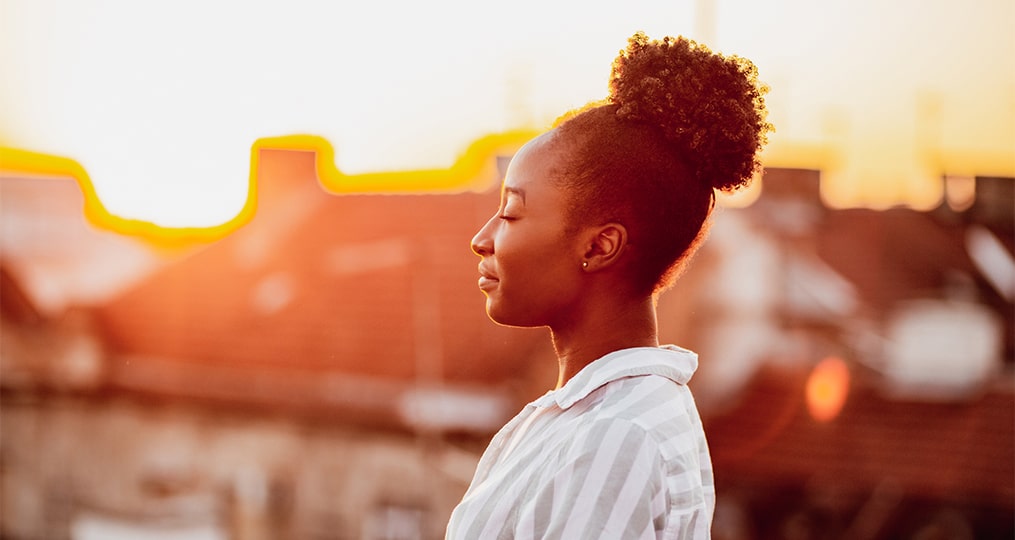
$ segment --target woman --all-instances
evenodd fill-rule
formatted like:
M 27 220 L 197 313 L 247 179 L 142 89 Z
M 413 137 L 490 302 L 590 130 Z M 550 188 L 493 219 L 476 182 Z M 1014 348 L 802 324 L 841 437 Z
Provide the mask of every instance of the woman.
M 771 127 L 765 120 L 764 91 L 749 60 L 718 55 L 684 38 L 651 41 L 639 32 L 613 64 L 610 100 L 566 117 L 555 128 L 527 143 L 513 158 L 503 184 L 500 208 L 472 240 L 472 249 L 481 257 L 479 286 L 485 294 L 487 315 L 498 324 L 524 327 L 549 326 L 559 363 L 557 387 L 527 406 L 496 435 L 480 461 L 472 485 L 451 516 L 447 539 L 541 538 L 572 539 L 708 538 L 715 498 L 710 459 L 699 416 L 687 384 L 697 365 L 697 355 L 685 349 L 658 344 L 655 299 L 668 287 L 695 250 L 715 201 L 714 189 L 731 190 L 747 184 L 758 167 L 757 155 Z

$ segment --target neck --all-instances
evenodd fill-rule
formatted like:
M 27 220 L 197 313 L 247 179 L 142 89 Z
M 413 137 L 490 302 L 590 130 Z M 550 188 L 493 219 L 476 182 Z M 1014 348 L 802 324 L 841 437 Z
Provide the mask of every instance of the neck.
M 635 347 L 655 347 L 659 346 L 655 305 L 652 296 L 621 305 L 614 305 L 606 309 L 598 309 L 587 314 L 574 324 L 552 326 L 551 331 L 554 347 L 558 358 L 559 370 L 557 388 L 561 387 L 584 367 L 595 360 L 613 351 Z

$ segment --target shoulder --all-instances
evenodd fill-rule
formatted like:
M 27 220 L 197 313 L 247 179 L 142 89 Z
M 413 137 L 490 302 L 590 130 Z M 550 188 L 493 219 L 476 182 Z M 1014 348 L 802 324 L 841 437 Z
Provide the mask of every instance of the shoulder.
M 608 382 L 591 393 L 582 404 L 588 409 L 584 412 L 590 416 L 590 420 L 628 422 L 643 429 L 650 431 L 665 423 L 689 416 L 695 409 L 693 399 L 687 386 L 660 375 L 647 374 L 622 378 Z
M 573 459 L 577 456 L 595 454 L 622 442 L 625 446 L 618 459 L 647 452 L 664 456 L 664 460 L 672 456 L 673 451 L 667 449 L 682 439 L 682 445 L 696 447 L 700 425 L 695 421 L 697 416 L 688 388 L 660 375 L 641 375 L 613 380 L 601 386 L 573 406 L 571 412 L 570 432 L 559 449 L 564 459 Z
M 582 414 L 585 430 L 605 436 L 613 436 L 618 433 L 624 433 L 627 438 L 642 439 L 656 451 L 671 468 L 684 469 L 697 467 L 700 455 L 707 447 L 704 431 L 691 391 L 687 386 L 660 375 L 643 375 L 615 380 L 599 388 L 578 405 L 588 407 Z M 612 435 L 604 435 L 607 430 Z

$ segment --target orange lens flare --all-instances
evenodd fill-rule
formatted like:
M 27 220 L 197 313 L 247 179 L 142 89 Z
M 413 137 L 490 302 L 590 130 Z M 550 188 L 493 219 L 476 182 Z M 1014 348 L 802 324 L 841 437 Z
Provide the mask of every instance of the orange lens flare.
M 835 418 L 841 411 L 848 396 L 850 384 L 850 376 L 848 368 L 843 360 L 835 357 L 829 357 L 818 363 L 813 370 L 807 380 L 805 390 L 807 406 L 812 418 L 820 422 L 827 422 Z

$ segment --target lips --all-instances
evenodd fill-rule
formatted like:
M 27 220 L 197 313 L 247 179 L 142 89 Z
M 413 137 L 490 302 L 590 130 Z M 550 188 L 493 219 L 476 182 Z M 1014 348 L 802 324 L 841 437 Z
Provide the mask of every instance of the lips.
M 481 265 L 479 269 L 480 276 L 478 283 L 480 289 L 486 290 L 491 288 L 495 286 L 499 281 L 499 280 L 495 275 L 484 268 Z

